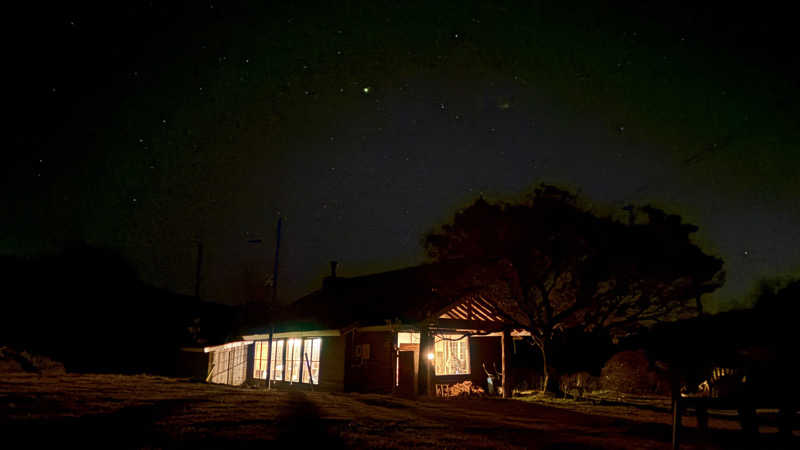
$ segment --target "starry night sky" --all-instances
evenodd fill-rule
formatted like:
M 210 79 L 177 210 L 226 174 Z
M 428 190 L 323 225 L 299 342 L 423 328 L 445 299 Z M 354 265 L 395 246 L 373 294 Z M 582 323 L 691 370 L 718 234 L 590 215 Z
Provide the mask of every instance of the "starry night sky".
M 742 304 L 756 279 L 800 271 L 800 158 L 799 63 L 790 15 L 780 10 L 737 9 L 729 2 L 712 2 L 700 7 L 671 2 L 492 2 L 342 2 L 334 7 L 303 3 L 279 7 L 256 1 L 120 1 L 39 3 L 9 11 L 6 100 L 10 133 L 1 198 L 0 253 L 26 256 L 53 253 L 78 240 L 119 251 L 148 283 L 182 293 L 193 293 L 197 240 L 204 242 L 202 297 L 236 305 L 249 295 L 248 287 L 271 271 L 277 213 L 284 218 L 279 296 L 288 301 L 318 287 L 331 259 L 339 260 L 341 276 L 351 276 L 423 263 L 421 236 L 482 194 L 488 199 L 515 199 L 542 181 L 573 188 L 606 209 L 651 202 L 698 225 L 697 243 L 725 260 L 729 282 L 708 301 L 712 311 Z

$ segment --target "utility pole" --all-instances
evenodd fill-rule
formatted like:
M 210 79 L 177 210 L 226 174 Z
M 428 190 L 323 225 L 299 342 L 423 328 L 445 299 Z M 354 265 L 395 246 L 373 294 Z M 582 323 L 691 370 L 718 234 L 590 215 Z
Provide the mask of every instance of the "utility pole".
M 279 212 L 279 215 L 277 225 L 276 240 L 272 284 L 272 297 L 271 304 L 267 307 L 269 318 L 268 360 L 267 363 L 267 386 L 268 390 L 271 390 L 271 380 L 273 340 L 274 327 L 272 323 L 272 313 L 274 312 L 277 300 L 278 273 L 279 263 L 279 253 L 281 233 L 282 219 Z
M 273 279 L 272 287 L 273 287 L 272 303 L 273 307 L 277 301 L 278 272 L 279 266 L 279 254 L 281 234 L 282 219 L 279 214 L 277 225 L 276 240 L 275 254 L 274 258 Z
M 203 260 L 203 245 L 201 241 L 197 239 L 196 243 L 197 247 L 196 274 L 195 281 L 195 290 L 194 295 L 196 299 L 199 299 L 200 286 L 201 276 L 201 272 Z

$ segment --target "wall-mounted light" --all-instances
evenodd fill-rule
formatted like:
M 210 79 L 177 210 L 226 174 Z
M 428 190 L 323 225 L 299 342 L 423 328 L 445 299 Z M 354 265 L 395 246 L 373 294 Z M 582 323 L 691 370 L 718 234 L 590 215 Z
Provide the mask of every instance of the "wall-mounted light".
M 428 353 L 427 356 L 428 360 L 431 360 L 431 362 L 434 358 L 434 353 Z

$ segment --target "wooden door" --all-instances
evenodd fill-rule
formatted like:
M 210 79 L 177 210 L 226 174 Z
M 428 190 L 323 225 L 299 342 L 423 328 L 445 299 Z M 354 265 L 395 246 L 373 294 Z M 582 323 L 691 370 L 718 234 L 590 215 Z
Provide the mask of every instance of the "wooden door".
M 398 392 L 402 395 L 414 396 L 414 351 L 400 351 L 398 361 Z

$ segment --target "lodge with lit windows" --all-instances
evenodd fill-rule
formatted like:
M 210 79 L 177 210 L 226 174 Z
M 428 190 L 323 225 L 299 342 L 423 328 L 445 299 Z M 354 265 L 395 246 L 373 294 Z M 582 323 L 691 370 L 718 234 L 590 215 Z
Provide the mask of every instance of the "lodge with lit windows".
M 236 385 L 260 381 L 271 386 L 341 391 L 417 394 L 433 393 L 441 387 L 469 380 L 475 385 L 487 388 L 487 375 L 483 367 L 496 367 L 504 374 L 511 339 L 528 333 L 514 329 L 489 299 L 476 288 L 487 280 L 485 266 L 464 261 L 451 261 L 350 278 L 337 277 L 335 263 L 331 263 L 331 275 L 325 279 L 322 288 L 294 302 L 271 324 L 243 333 L 240 340 L 203 349 L 208 356 L 208 381 Z

